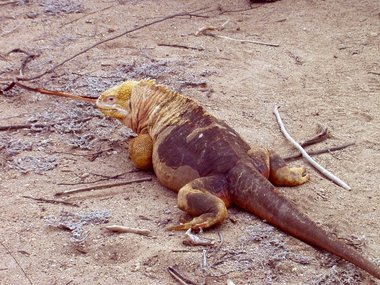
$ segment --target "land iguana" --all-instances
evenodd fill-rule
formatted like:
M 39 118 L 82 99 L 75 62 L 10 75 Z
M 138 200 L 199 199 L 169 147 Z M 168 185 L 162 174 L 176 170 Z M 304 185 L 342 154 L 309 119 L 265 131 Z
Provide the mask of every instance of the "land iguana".
M 281 157 L 273 151 L 260 147 L 251 148 L 235 130 L 209 113 L 195 101 L 149 79 L 138 81 L 129 80 L 102 93 L 97 101 L 97 107 L 106 115 L 117 119 L 137 133 L 137 137 L 131 140 L 129 151 L 131 159 L 138 169 L 152 169 L 160 182 L 169 189 L 178 192 L 178 207 L 194 217 L 188 222 L 171 227 L 171 230 L 204 229 L 223 222 L 228 215 L 227 208 L 233 204 L 253 214 L 285 232 L 311 245 L 328 251 L 352 263 L 380 280 L 380 268 L 365 258 L 352 248 L 334 238 L 301 213 L 276 190 L 275 186 L 294 186 L 303 184 L 309 180 L 304 167 L 289 167 Z

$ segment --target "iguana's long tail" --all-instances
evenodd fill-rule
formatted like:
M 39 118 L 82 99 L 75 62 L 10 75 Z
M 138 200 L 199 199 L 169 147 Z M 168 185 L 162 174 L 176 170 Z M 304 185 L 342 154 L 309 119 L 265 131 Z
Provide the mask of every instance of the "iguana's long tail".
M 250 163 L 238 162 L 236 166 L 228 173 L 229 186 L 233 202 L 238 206 L 248 211 L 283 231 L 313 246 L 323 249 L 340 257 L 354 264 L 380 280 L 380 268 L 368 260 L 362 257 L 360 253 L 328 234 L 307 217 L 299 212 L 296 208 L 281 195 L 275 192 L 274 186 L 259 173 Z

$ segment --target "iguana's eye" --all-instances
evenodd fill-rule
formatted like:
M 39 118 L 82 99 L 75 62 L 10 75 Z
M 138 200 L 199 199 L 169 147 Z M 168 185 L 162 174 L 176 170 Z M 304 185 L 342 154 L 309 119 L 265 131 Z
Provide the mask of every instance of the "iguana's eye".
M 114 96 L 111 96 L 107 97 L 105 101 L 108 103 L 115 103 L 116 102 L 116 98 Z

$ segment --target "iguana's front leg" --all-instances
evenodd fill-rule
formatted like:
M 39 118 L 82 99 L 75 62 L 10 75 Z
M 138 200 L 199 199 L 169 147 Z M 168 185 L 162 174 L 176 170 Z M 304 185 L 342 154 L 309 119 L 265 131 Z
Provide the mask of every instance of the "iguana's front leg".
M 149 134 L 143 133 L 145 134 L 140 134 L 136 137 L 130 140 L 129 147 L 129 154 L 132 161 L 137 168 L 145 170 L 150 170 L 153 168 L 152 163 L 153 143 L 152 139 Z
M 214 175 L 216 176 L 203 177 L 195 179 L 181 188 L 178 193 L 177 202 L 179 208 L 194 217 L 191 221 L 177 226 L 169 227 L 169 230 L 186 230 L 190 228 L 195 230 L 204 229 L 220 223 L 225 220 L 228 215 L 227 208 L 231 203 L 228 192 L 227 183 L 227 179 L 221 175 Z

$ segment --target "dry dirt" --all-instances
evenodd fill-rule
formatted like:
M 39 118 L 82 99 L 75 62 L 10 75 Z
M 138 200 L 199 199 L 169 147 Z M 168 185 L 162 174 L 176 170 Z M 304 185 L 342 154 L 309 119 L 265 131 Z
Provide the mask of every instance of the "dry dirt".
M 323 178 L 310 167 L 311 181 L 301 187 L 279 189 L 301 210 L 330 232 L 356 247 L 367 257 L 380 265 L 380 171 L 380 53 L 380 2 L 376 0 L 361 1 L 325 0 L 288 0 L 250 5 L 245 1 L 99 1 L 40 0 L 30 1 L 1 1 L 0 8 L 0 81 L 3 88 L 17 72 L 26 55 L 12 50 L 20 49 L 39 56 L 29 62 L 24 71 L 26 77 L 40 73 L 96 42 L 174 13 L 209 7 L 202 17 L 178 17 L 153 25 L 100 45 L 79 56 L 46 75 L 26 84 L 96 97 L 103 90 L 126 79 L 150 77 L 198 100 L 210 111 L 233 126 L 247 141 L 272 147 L 284 155 L 295 152 L 281 134 L 272 112 L 273 105 L 279 103 L 284 121 L 292 135 L 299 140 L 312 136 L 319 124 L 329 128 L 332 137 L 314 149 L 354 142 L 355 146 L 315 157 L 321 164 L 352 186 L 352 191 L 345 190 Z M 0 130 L 0 236 L 0 284 L 179 284 L 167 272 L 170 265 L 198 284 L 226 284 L 229 278 L 236 284 L 377 284 L 373 278 L 347 263 L 284 234 L 250 215 L 232 207 L 229 220 L 202 235 L 219 242 L 221 233 L 224 241 L 220 248 L 206 247 L 208 267 L 201 268 L 203 248 L 183 245 L 184 232 L 172 233 L 164 229 L 169 224 L 178 223 L 182 213 L 176 206 L 176 195 L 160 185 L 152 173 L 134 172 L 126 150 L 131 131 L 114 121 L 103 118 L 93 106 L 14 88 L 0 96 L 0 127 L 27 124 L 28 128 Z M 56 192 L 91 185 L 128 180 L 152 176 L 152 181 L 71 195 L 62 199 L 79 207 L 39 202 L 24 196 L 53 199 Z M 118 224 L 151 230 L 151 236 L 109 233 L 103 227 L 108 224 Z M 230 38 L 193 34 L 202 27 L 220 27 L 224 27 L 209 33 Z M 279 46 L 260 45 L 248 41 L 271 43 Z M 231 39 L 249 40 L 240 42 Z

